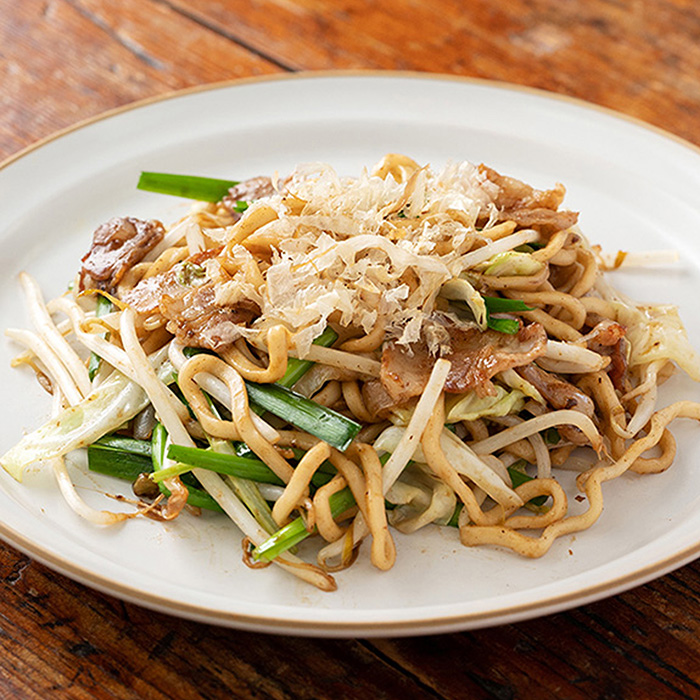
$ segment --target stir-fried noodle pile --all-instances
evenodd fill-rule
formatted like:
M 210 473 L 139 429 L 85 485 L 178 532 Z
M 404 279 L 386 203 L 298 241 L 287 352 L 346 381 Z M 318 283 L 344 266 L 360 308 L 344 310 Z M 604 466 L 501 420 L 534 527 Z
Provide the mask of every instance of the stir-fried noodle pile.
M 156 221 L 119 217 L 99 227 L 69 293 L 46 303 L 31 277 L 20 275 L 35 331 L 8 329 L 8 336 L 26 348 L 14 364 L 30 366 L 53 399 L 54 417 L 2 457 L 2 466 L 18 480 L 26 466 L 40 460 L 51 464 L 69 506 L 94 523 L 109 524 L 138 515 L 167 520 L 205 508 L 224 511 L 243 532 L 244 561 L 253 568 L 276 564 L 326 591 L 336 588 L 331 573 L 353 564 L 366 538 L 371 562 L 382 571 L 392 568 L 396 555 L 392 531 L 411 533 L 432 524 L 454 527 L 463 545 L 500 545 L 528 557 L 541 557 L 558 537 L 590 528 L 603 510 L 602 484 L 627 472 L 658 473 L 672 465 L 677 445 L 667 425 L 680 416 L 700 419 L 700 405 L 685 401 L 659 408 L 656 388 L 677 368 L 700 380 L 700 366 L 674 307 L 637 305 L 611 288 L 601 273 L 606 258 L 581 235 L 574 212 L 562 210 L 563 186 L 542 192 L 487 167 L 458 162 L 437 173 L 403 156 L 390 155 L 355 179 L 341 178 L 327 165 L 302 166 L 286 179 L 256 178 L 230 186 L 168 229 Z M 92 509 L 76 491 L 63 459 L 68 452 L 89 445 L 89 468 L 134 480 L 133 513 Z M 554 474 L 557 468 L 575 469 L 587 503 L 572 515 L 567 495 Z M 293 548 L 309 535 L 320 541 L 316 564 L 300 560 Z

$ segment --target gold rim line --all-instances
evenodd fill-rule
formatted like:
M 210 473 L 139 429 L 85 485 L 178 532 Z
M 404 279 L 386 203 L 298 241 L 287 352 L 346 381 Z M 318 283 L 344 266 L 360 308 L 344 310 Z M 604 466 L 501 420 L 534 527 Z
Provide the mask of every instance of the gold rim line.
M 361 621 L 285 619 L 238 612 L 231 612 L 157 595 L 126 584 L 117 583 L 92 571 L 52 555 L 47 556 L 43 549 L 4 523 L 0 523 L 0 537 L 14 545 L 24 553 L 77 582 L 141 606 L 196 621 L 230 627 L 245 625 L 259 630 L 309 633 L 317 632 L 320 637 L 326 632 L 342 632 L 345 637 L 376 632 L 388 634 L 409 630 L 411 634 L 427 634 L 436 628 L 487 627 L 489 620 L 504 624 L 534 617 L 531 613 L 550 614 L 603 598 L 612 588 L 618 594 L 668 573 L 687 563 L 700 551 L 700 543 L 645 568 L 581 589 L 552 596 L 546 599 L 476 612 L 387 622 Z M 305 608 L 294 608 L 303 615 Z M 366 614 L 375 614 L 377 610 L 368 610 Z
M 534 617 L 538 613 L 552 612 L 556 609 L 567 609 L 583 602 L 601 598 L 613 590 L 619 593 L 689 563 L 700 555 L 700 541 L 674 554 L 624 575 L 574 591 L 535 601 L 485 611 L 389 622 L 322 621 L 293 620 L 230 612 L 156 595 L 103 576 L 42 548 L 8 525 L 0 521 L 0 536 L 4 541 L 51 568 L 86 585 L 149 608 L 192 619 L 232 627 L 244 625 L 261 630 L 313 633 L 340 632 L 348 635 L 365 632 L 399 633 L 405 629 L 417 634 L 441 627 L 457 627 L 461 625 L 486 626 L 491 619 L 505 624 L 508 618 Z M 123 105 L 98 114 L 59 130 L 19 150 L 0 163 L 0 171 L 49 143 L 91 125 L 152 104 L 206 92 L 247 85 L 318 78 L 368 77 L 401 78 L 475 85 L 536 96 L 551 101 L 559 101 L 625 121 L 663 137 L 700 155 L 700 147 L 673 133 L 630 115 L 574 97 L 524 85 L 474 77 L 414 71 L 352 70 L 331 70 L 280 73 L 221 81 L 167 92 Z
M 433 72 L 368 69 L 298 71 L 287 73 L 277 73 L 218 81 L 165 92 L 138 100 L 104 111 L 56 131 L 20 149 L 0 162 L 0 171 L 36 150 L 53 141 L 98 122 L 157 103 L 201 93 L 233 87 L 291 80 L 307 80 L 317 78 L 371 77 L 392 78 L 408 78 L 433 82 L 437 81 L 476 85 L 537 96 L 544 99 L 564 102 L 581 108 L 599 112 L 620 120 L 629 122 L 687 148 L 700 155 L 700 146 L 670 131 L 623 112 L 577 97 L 517 83 L 492 79 Z

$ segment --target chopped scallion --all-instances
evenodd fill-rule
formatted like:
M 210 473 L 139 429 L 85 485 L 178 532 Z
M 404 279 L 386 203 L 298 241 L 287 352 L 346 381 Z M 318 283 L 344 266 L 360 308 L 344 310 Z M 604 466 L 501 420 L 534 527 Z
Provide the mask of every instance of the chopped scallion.
M 281 485 L 285 485 L 265 463 L 259 460 L 241 457 L 228 454 L 215 452 L 209 449 L 204 449 L 174 445 L 170 445 L 166 456 L 182 464 L 177 468 L 165 468 L 162 475 L 158 473 L 154 475 L 154 480 L 158 482 L 165 478 L 184 472 L 193 467 L 211 470 L 220 473 L 248 479 L 253 481 Z
M 276 383 L 284 387 L 290 388 L 313 366 L 314 362 L 290 357 L 288 360 L 287 369 L 283 377 Z M 313 344 L 319 345 L 325 347 L 329 347 L 337 340 L 338 336 L 336 332 L 328 325 L 321 335 L 314 339 Z
M 137 185 L 138 189 L 192 199 L 199 201 L 218 202 L 228 193 L 229 189 L 235 186 L 239 182 L 211 178 L 155 172 L 142 172 Z
M 499 313 L 521 311 L 529 311 L 534 309 L 530 307 L 521 300 L 497 297 L 483 296 L 483 297 L 488 313 Z
M 133 483 L 140 475 L 153 473 L 153 461 L 151 457 L 151 443 L 117 435 L 111 435 L 102 438 L 88 447 L 87 451 L 88 459 L 88 468 L 94 472 L 122 479 Z M 194 477 L 187 476 L 186 483 L 189 493 L 187 503 L 192 506 L 214 511 L 221 512 L 221 508 L 211 496 L 197 486 Z M 164 442 L 164 428 L 160 425 L 159 434 L 156 440 L 158 454 L 162 453 L 160 447 Z M 159 488 L 164 495 L 169 496 L 171 492 L 160 483 Z
M 165 464 L 168 435 L 164 425 L 157 422 L 152 431 L 151 446 L 151 454 L 153 471 L 156 472 L 164 468 Z
M 521 459 L 515 462 L 509 467 L 507 469 L 511 479 L 514 488 L 516 488 L 522 484 L 534 479 L 525 472 L 526 461 Z M 547 496 L 537 496 L 527 503 L 537 506 L 543 506 L 547 500 Z
M 488 328 L 506 334 L 512 335 L 517 334 L 520 328 L 520 322 L 514 319 L 502 318 L 495 318 L 489 315 L 487 323 Z
M 152 447 L 150 441 L 137 439 L 115 434 L 106 435 L 96 441 L 93 446 L 109 447 L 117 450 L 145 456 L 150 459 Z
M 298 518 L 279 530 L 273 535 L 255 548 L 252 553 L 253 559 L 270 561 L 305 539 L 310 535 L 302 518 Z M 350 489 L 347 487 L 329 496 L 329 503 L 332 517 L 336 518 L 355 505 L 355 500 Z
M 140 474 L 151 472 L 153 467 L 149 456 L 102 445 L 95 443 L 87 448 L 88 466 L 90 471 L 134 482 Z
M 316 532 L 315 527 L 312 533 L 308 531 L 302 518 L 298 518 L 279 530 L 273 535 L 255 548 L 252 554 L 254 559 L 263 559 L 269 561 L 273 559 L 297 544 L 310 535 Z M 329 504 L 332 516 L 335 519 L 354 506 L 356 502 L 349 487 L 345 488 L 329 496 Z M 386 464 L 390 456 L 387 452 L 380 457 L 382 465 Z M 387 502 L 387 507 L 392 507 Z
M 249 400 L 300 429 L 313 435 L 342 451 L 348 447 L 361 428 L 360 424 L 344 416 L 278 384 L 258 384 L 251 382 L 246 382 Z
M 220 505 L 204 490 L 190 484 L 186 484 L 188 492 L 187 504 L 193 507 L 200 508 L 216 512 L 224 512 Z M 171 492 L 161 484 L 159 484 L 160 491 L 168 498 Z

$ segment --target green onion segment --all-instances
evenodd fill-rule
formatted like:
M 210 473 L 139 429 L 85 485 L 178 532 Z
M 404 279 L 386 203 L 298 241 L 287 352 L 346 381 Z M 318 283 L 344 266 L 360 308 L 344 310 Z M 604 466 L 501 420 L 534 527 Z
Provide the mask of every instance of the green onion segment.
M 252 550 L 253 559 L 270 561 L 305 539 L 311 534 L 306 528 L 304 521 L 299 517 L 282 528 Z M 355 500 L 349 487 L 345 488 L 331 495 L 329 499 L 330 510 L 334 519 L 355 505 Z
M 258 384 L 251 382 L 246 382 L 249 400 L 255 404 L 342 451 L 348 447 L 361 428 L 360 424 L 332 410 L 310 400 L 278 384 Z
M 534 479 L 524 471 L 527 462 L 521 459 L 515 462 L 509 467 L 507 469 L 512 481 L 513 488 L 516 488 L 522 484 Z M 536 506 L 542 506 L 547 500 L 547 496 L 538 496 L 528 502 Z
M 361 428 L 360 424 L 289 389 L 315 364 L 311 361 L 289 358 L 287 372 L 280 381 L 274 384 L 261 384 L 245 381 L 251 409 L 260 414 L 267 411 L 337 448 L 344 452 Z M 333 344 L 338 336 L 329 326 L 313 343 L 327 347 Z M 184 354 L 189 357 L 207 350 L 189 347 L 184 349 Z
M 218 202 L 228 193 L 229 189 L 235 186 L 239 182 L 211 178 L 155 172 L 141 172 L 137 187 L 142 190 L 192 199 L 199 201 Z M 238 211 L 244 211 L 245 207 L 241 209 L 237 207 Z
M 495 318 L 489 315 L 487 321 L 488 328 L 506 334 L 512 335 L 517 334 L 520 328 L 520 322 L 514 319 L 502 318 Z
M 491 313 L 499 313 L 521 311 L 528 311 L 533 310 L 533 307 L 529 307 L 523 301 L 515 299 L 509 299 L 498 297 L 482 296 L 488 312 Z
M 96 443 L 87 447 L 88 465 L 88 470 L 133 482 L 143 473 L 148 473 L 152 471 L 152 464 L 150 456 L 106 446 Z
M 158 474 L 153 475 L 156 482 L 192 468 L 200 468 L 264 483 L 284 485 L 283 481 L 262 461 L 228 454 L 215 452 L 209 449 L 204 449 L 175 445 L 171 444 L 167 453 L 167 457 L 181 463 L 176 467 L 186 467 L 177 472 L 175 467 L 163 469 L 165 476 Z M 169 473 L 172 468 L 173 474 Z
M 314 362 L 309 360 L 304 360 L 290 357 L 288 358 L 287 369 L 283 377 L 276 383 L 286 388 L 290 388 L 313 366 Z M 328 325 L 321 335 L 314 339 L 313 344 L 319 345 L 325 347 L 330 347 L 338 338 L 337 333 Z
M 520 328 L 520 322 L 514 319 L 493 318 L 491 314 L 502 313 L 506 313 L 520 311 L 529 311 L 533 309 L 520 300 L 497 297 L 483 296 L 487 311 L 487 324 L 490 329 L 507 334 L 517 334 Z

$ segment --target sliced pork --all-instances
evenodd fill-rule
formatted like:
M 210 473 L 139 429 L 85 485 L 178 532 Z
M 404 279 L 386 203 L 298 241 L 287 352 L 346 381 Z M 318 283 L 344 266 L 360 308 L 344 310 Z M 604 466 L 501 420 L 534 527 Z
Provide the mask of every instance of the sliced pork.
M 152 220 L 146 221 L 131 217 L 114 218 L 98 227 L 94 232 L 92 245 L 89 251 L 82 259 L 81 288 L 94 287 L 113 293 L 125 273 L 134 265 L 141 261 L 150 250 L 162 240 L 165 230 L 160 222 Z
M 499 208 L 499 220 L 514 220 L 521 228 L 534 228 L 548 236 L 572 226 L 578 221 L 578 213 L 570 211 L 557 211 L 565 196 L 565 188 L 560 184 L 549 190 L 538 190 L 514 178 L 502 175 L 496 171 L 484 165 L 480 165 L 479 170 L 487 179 L 500 189 L 494 203 Z
M 536 388 L 548 404 L 557 410 L 567 409 L 579 411 L 590 418 L 594 417 L 595 405 L 591 398 L 573 385 L 555 375 L 540 368 L 535 363 L 519 367 L 516 371 Z M 575 444 L 587 444 L 588 440 L 581 430 L 573 426 L 560 426 L 558 429 L 563 438 Z
M 236 326 L 248 326 L 261 312 L 256 302 L 244 299 L 233 305 L 222 306 L 216 303 L 216 292 L 214 282 L 206 278 L 204 268 L 199 264 L 205 255 L 201 254 L 175 266 L 168 272 L 144 279 L 132 289 L 122 293 L 122 299 L 140 314 L 151 314 L 160 313 L 168 322 L 166 328 L 182 342 L 190 346 L 207 348 L 216 351 L 221 350 L 239 337 Z
M 362 389 L 362 398 L 367 409 L 371 415 L 382 418 L 386 418 L 390 413 L 392 408 L 396 406 L 396 402 L 384 387 L 380 380 L 371 380 L 363 384 Z
M 530 363 L 545 352 L 547 339 L 546 333 L 540 324 L 534 323 L 521 328 L 517 334 L 511 335 L 490 330 L 482 331 L 475 327 L 454 325 L 450 326 L 451 350 L 440 355 L 452 363 L 444 390 L 451 393 L 463 393 L 473 389 L 481 396 L 493 393 L 493 386 L 489 380 L 498 372 Z M 382 353 L 381 384 L 398 406 L 423 392 L 436 358 L 430 354 L 424 344 L 414 344 L 408 347 L 389 342 Z
M 274 194 L 274 187 L 271 178 L 262 176 L 260 177 L 254 177 L 244 181 L 240 182 L 229 190 L 228 194 L 222 198 L 221 203 L 232 215 L 241 215 L 236 206 L 240 202 L 249 202 Z
M 546 371 L 534 364 L 519 367 L 516 371 L 536 388 L 548 403 L 557 410 L 566 409 L 576 410 L 583 413 L 589 417 L 593 416 L 595 407 L 591 398 L 573 385 L 554 374 Z
M 595 325 L 591 331 L 581 338 L 581 342 L 585 342 L 588 348 L 596 352 L 601 353 L 604 349 L 617 344 L 626 334 L 626 328 L 617 322 L 608 319 L 604 319 Z
M 585 341 L 588 348 L 602 355 L 610 356 L 611 360 L 610 364 L 606 370 L 615 389 L 623 393 L 629 390 L 628 371 L 628 366 L 626 354 L 626 328 L 620 324 L 611 320 L 605 319 L 599 323 L 585 336 L 581 340 Z

